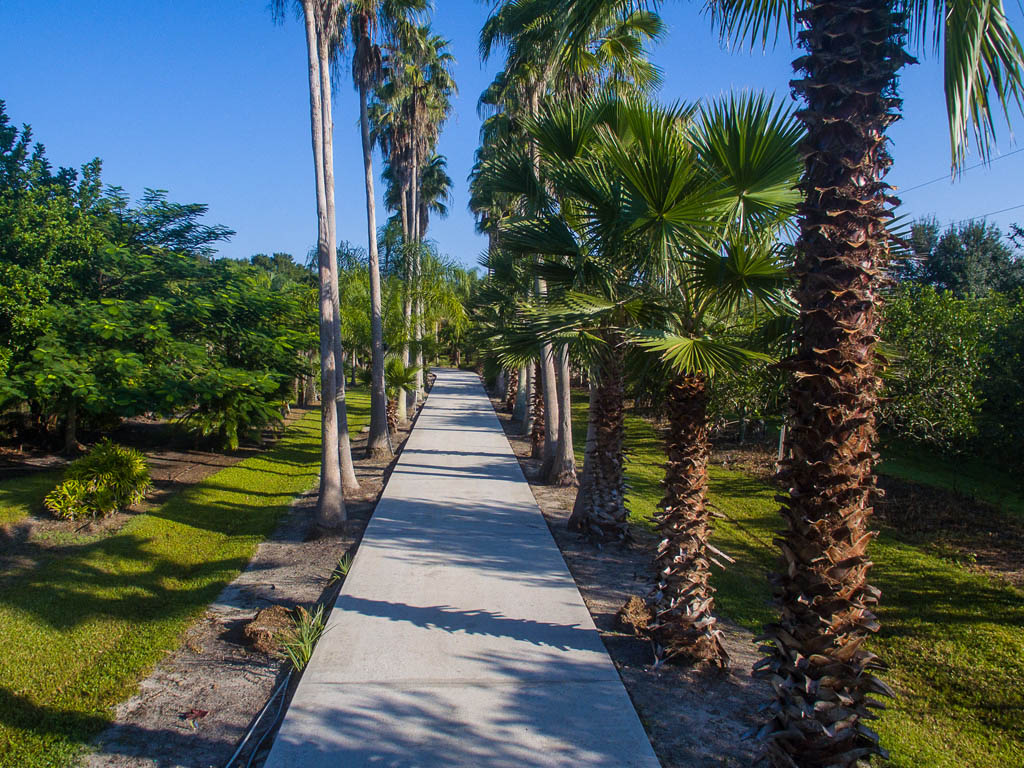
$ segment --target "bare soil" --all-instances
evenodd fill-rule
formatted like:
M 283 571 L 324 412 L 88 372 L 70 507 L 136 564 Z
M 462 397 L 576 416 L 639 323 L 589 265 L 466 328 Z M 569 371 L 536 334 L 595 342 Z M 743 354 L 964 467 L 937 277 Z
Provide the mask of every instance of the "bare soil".
M 332 605 L 342 584 L 330 579 L 341 556 L 354 553 L 410 428 L 400 429 L 395 456 L 381 459 L 356 458 L 355 465 L 361 491 L 346 496 L 349 520 L 344 530 L 327 532 L 316 529 L 312 522 L 317 496 L 315 489 L 299 497 L 272 536 L 260 544 L 248 567 L 222 593 L 198 621 L 185 632 L 179 647 L 168 655 L 140 685 L 137 693 L 117 708 L 113 723 L 97 740 L 92 751 L 80 761 L 83 768 L 187 768 L 225 766 L 265 705 L 271 705 L 232 766 L 245 766 L 256 750 L 252 765 L 259 765 L 273 740 L 263 737 L 272 731 L 279 704 L 287 702 L 298 680 L 279 653 L 258 651 L 245 637 L 244 628 L 261 610 L 275 605 L 290 609 Z M 352 435 L 354 457 L 365 455 L 366 433 Z M 285 696 L 269 701 L 282 684 Z
M 710 666 L 654 665 L 653 651 L 647 642 L 637 638 L 616 616 L 631 596 L 648 594 L 653 584 L 652 563 L 657 537 L 646 529 L 633 528 L 633 544 L 598 549 L 566 527 L 577 489 L 553 487 L 536 482 L 540 462 L 530 458 L 531 448 L 529 437 L 521 435 L 499 400 L 493 400 L 503 427 L 557 543 L 653 744 L 656 753 L 665 768 L 703 768 L 713 766 L 749 766 L 755 758 L 755 741 L 742 737 L 760 724 L 755 713 L 769 699 L 769 688 L 749 673 L 759 655 L 750 632 L 720 620 L 733 667 L 726 673 Z

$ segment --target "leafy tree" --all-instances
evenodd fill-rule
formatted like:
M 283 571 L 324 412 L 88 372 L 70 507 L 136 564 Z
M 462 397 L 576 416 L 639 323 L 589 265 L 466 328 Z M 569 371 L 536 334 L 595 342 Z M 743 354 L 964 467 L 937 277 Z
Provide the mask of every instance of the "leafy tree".
M 938 220 L 927 218 L 913 224 L 911 242 L 914 252 L 914 258 L 895 264 L 894 274 L 901 280 L 909 280 L 953 292 L 957 297 L 986 295 L 992 291 L 1008 292 L 1024 286 L 1024 262 L 1005 241 L 999 228 L 982 220 L 950 225 L 941 235 Z
M 891 346 L 894 359 L 884 381 L 884 398 L 880 407 L 880 421 L 894 436 L 919 441 L 947 451 L 961 450 L 977 431 L 976 421 L 982 405 L 978 384 L 984 374 L 986 354 L 986 324 L 990 324 L 983 302 L 969 298 L 959 298 L 949 291 L 940 291 L 929 285 L 921 286 L 905 285 L 888 298 L 884 308 L 883 337 Z

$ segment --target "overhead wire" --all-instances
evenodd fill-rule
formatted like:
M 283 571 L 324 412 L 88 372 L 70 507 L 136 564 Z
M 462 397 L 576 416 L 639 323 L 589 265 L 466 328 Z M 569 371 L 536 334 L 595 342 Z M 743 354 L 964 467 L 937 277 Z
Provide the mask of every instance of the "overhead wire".
M 989 166 L 993 163 L 1007 158 L 1022 152 L 1024 152 L 1024 146 L 1008 153 L 991 159 L 987 161 L 983 161 L 963 169 L 962 173 L 984 166 Z M 910 192 L 950 178 L 947 174 L 939 177 L 926 181 L 904 189 L 898 189 L 898 193 L 902 195 Z

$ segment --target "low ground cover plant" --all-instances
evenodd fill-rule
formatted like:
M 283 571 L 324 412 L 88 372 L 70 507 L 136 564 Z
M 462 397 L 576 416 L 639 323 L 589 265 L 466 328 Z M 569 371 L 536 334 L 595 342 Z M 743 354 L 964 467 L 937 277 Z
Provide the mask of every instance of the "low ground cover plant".
M 139 503 L 152 485 L 148 463 L 140 451 L 117 444 L 105 438 L 86 455 L 72 463 L 65 472 L 64 479 L 45 498 L 45 507 L 58 517 L 70 520 L 105 517 Z

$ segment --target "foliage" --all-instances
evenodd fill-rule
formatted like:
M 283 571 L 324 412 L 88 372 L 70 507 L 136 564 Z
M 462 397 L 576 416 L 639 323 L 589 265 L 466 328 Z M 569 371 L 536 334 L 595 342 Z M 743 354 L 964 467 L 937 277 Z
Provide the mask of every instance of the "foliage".
M 301 606 L 297 607 L 293 619 L 294 625 L 288 637 L 282 644 L 282 652 L 296 671 L 301 671 L 305 668 L 312 656 L 313 651 L 317 642 L 325 630 L 324 606 L 320 604 L 311 612 Z
M 119 445 L 105 438 L 85 456 L 74 461 L 66 470 L 63 481 L 46 496 L 45 505 L 56 516 L 71 520 L 87 517 L 104 517 L 139 503 L 151 486 L 148 463 L 142 453 L 135 449 Z
M 899 286 L 884 304 L 882 331 L 892 357 L 884 382 L 885 399 L 880 406 L 880 420 L 890 439 L 914 442 L 954 455 L 965 451 L 984 457 L 1002 467 L 1017 470 L 1024 466 L 1024 451 L 1017 438 L 1024 426 L 1024 386 L 1018 373 L 1024 362 L 1024 293 L 956 296 L 953 292 L 910 283 Z
M 910 281 L 952 291 L 957 297 L 984 296 L 993 291 L 1008 292 L 1024 287 L 1024 261 L 1005 241 L 999 228 L 980 219 L 951 225 L 940 235 L 940 223 L 932 217 L 917 221 L 912 225 L 910 243 L 913 253 L 911 258 L 895 262 L 894 274 L 902 282 Z
M 399 357 L 391 356 L 385 360 L 385 383 L 387 398 L 392 399 L 397 398 L 401 390 L 410 391 L 415 388 L 416 376 L 420 369 L 418 366 L 406 366 Z
M 120 188 L 103 189 L 98 159 L 77 170 L 52 171 L 41 145 L 31 146 L 31 129 L 13 129 L 0 101 L 0 408 L 21 413 L 21 428 L 31 440 L 46 441 L 46 434 L 62 423 L 67 446 L 74 446 L 78 425 L 90 428 L 145 413 L 168 417 L 185 417 L 188 424 L 228 446 L 273 420 L 294 379 L 308 370 L 307 352 L 315 348 L 315 289 L 309 273 L 286 254 L 256 255 L 251 264 L 213 259 L 214 246 L 234 233 L 224 227 L 202 224 L 206 205 L 170 203 L 162 190 L 148 190 L 134 206 Z
M 346 552 L 339 559 L 329 579 L 329 583 L 333 584 L 339 581 L 344 581 L 348 574 L 353 560 L 352 555 Z
M 883 335 L 891 345 L 896 357 L 885 381 L 885 398 L 880 407 L 881 422 L 895 434 L 948 450 L 961 449 L 977 431 L 976 419 L 981 408 L 979 381 L 985 370 L 985 322 L 992 323 L 981 302 L 958 298 L 951 292 L 934 290 L 930 285 L 917 288 L 908 286 L 898 290 L 884 305 Z

